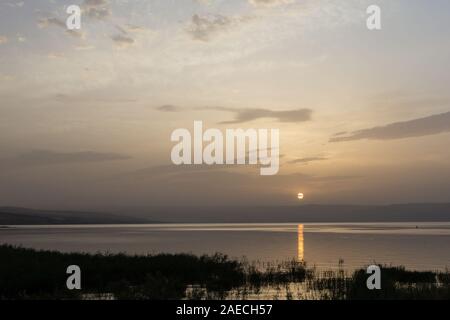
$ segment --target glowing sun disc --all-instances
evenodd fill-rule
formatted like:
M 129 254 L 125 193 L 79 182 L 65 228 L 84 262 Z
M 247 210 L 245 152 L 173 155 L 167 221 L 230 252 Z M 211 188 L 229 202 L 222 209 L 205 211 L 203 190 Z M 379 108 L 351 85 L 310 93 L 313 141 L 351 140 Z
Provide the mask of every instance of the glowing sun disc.
M 304 194 L 302 193 L 298 193 L 298 199 L 302 200 L 303 198 L 304 200 Z

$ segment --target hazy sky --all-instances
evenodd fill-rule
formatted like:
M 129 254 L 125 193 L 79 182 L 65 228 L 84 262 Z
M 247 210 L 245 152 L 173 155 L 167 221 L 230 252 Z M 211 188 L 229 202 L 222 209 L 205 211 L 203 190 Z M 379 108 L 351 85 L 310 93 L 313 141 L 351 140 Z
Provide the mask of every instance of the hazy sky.
M 297 192 L 305 193 L 304 203 L 362 203 L 439 202 L 450 201 L 450 2 L 446 0 L 334 0 L 78 0 L 1 0 L 0 6 L 0 205 L 52 208 L 88 208 L 138 205 L 297 204 Z M 170 162 L 170 133 L 177 128 L 192 128 L 194 120 L 203 120 L 208 128 L 276 128 L 280 130 L 281 169 L 277 176 L 261 177 L 257 168 L 243 166 L 177 167 Z M 81 31 L 67 32 L 65 8 L 72 3 L 83 8 Z M 382 8 L 382 31 L 369 31 L 366 27 L 366 7 L 375 3 Z M 286 119 L 283 110 L 303 115 Z

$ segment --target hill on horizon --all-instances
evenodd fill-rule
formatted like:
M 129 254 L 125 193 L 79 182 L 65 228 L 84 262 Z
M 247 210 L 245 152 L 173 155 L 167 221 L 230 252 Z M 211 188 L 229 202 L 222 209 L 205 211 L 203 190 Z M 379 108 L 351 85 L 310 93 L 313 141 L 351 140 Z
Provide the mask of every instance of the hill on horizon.
M 181 207 L 143 207 L 111 208 L 99 211 L 47 210 L 40 210 L 16 207 L 0 207 L 0 225 L 75 224 L 139 224 L 164 222 L 165 223 L 276 223 L 351 222 L 427 222 L 450 221 L 450 203 L 423 203 L 419 204 L 367 205 L 325 205 L 311 204 L 295 206 L 253 206 Z
M 285 223 L 292 222 L 296 223 L 321 222 L 401 222 L 450 221 L 450 203 L 420 203 L 414 204 L 370 205 L 331 205 L 309 204 L 294 206 L 227 206 L 205 207 L 137 207 L 111 208 L 107 211 L 117 214 L 121 212 L 138 217 L 144 217 L 174 223 Z
M 70 224 L 129 224 L 152 223 L 156 222 L 142 217 L 123 216 L 116 214 L 97 212 L 71 211 L 39 210 L 17 207 L 0 207 L 0 225 L 47 225 Z

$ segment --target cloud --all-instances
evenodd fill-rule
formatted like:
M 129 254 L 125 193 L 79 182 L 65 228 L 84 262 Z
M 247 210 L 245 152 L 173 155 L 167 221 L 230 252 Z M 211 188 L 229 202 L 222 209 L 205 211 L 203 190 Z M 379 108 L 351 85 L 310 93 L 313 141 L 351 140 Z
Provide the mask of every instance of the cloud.
M 128 36 L 124 35 L 115 35 L 111 37 L 111 38 L 117 47 L 124 48 L 131 46 L 135 43 L 135 40 L 132 38 Z
M 21 154 L 14 157 L 0 159 L 0 166 L 3 168 L 18 168 L 36 166 L 40 166 L 60 164 L 80 163 L 93 162 L 98 162 L 130 159 L 130 156 L 113 153 L 103 153 L 90 151 L 80 152 L 65 153 L 46 150 L 35 150 L 33 151 Z
M 207 41 L 211 40 L 211 37 L 216 34 L 229 28 L 232 24 L 232 20 L 227 17 L 222 15 L 206 16 L 200 16 L 196 14 L 192 18 L 190 28 L 189 26 L 188 33 L 193 39 L 207 42 Z
M 212 1 L 213 0 L 195 0 L 195 2 L 203 5 L 211 5 Z
M 289 4 L 294 2 L 294 0 L 248 0 L 249 3 L 254 6 L 261 7 L 273 7 L 281 5 Z
M 126 24 L 122 25 L 115 25 L 115 27 L 120 33 L 111 37 L 115 44 L 119 47 L 124 48 L 136 44 L 136 37 L 143 35 L 152 33 L 152 30 L 145 27 L 140 26 L 131 24 Z
M 139 185 L 148 192 L 141 199 L 149 200 L 149 194 L 154 198 L 153 202 L 173 203 L 174 197 L 178 199 L 177 203 L 203 204 L 208 203 L 220 204 L 233 203 L 259 203 L 266 201 L 273 204 L 276 198 L 286 204 L 286 193 L 293 192 L 292 197 L 296 194 L 294 190 L 298 190 L 299 186 L 309 191 L 322 189 L 323 186 L 336 186 L 345 185 L 354 180 L 360 178 L 359 176 L 339 175 L 329 175 L 319 176 L 300 173 L 279 174 L 272 176 L 260 176 L 257 170 L 247 170 L 241 166 L 213 166 L 201 165 L 189 166 L 161 165 L 123 173 L 111 178 L 113 182 L 119 180 L 121 184 L 133 186 Z M 223 194 L 227 195 L 225 200 Z M 192 188 L 193 183 L 196 187 Z
M 409 110 L 414 109 L 421 109 L 424 105 L 431 106 L 435 107 L 446 106 L 450 103 L 450 99 L 446 97 L 416 93 L 412 94 L 408 92 L 398 91 L 389 91 L 374 96 L 369 100 L 372 106 L 378 108 L 382 107 L 384 109 L 392 109 L 392 108 Z
M 85 6 L 92 6 L 92 7 L 108 5 L 109 4 L 107 0 L 85 0 L 84 3 Z
M 119 25 L 117 25 L 115 26 L 117 30 L 126 35 L 130 33 L 135 33 L 135 34 L 151 32 L 151 30 L 145 27 L 137 25 L 131 24 L 125 24 L 121 26 Z
M 106 18 L 110 17 L 112 14 L 110 7 L 109 1 L 105 0 L 85 0 L 82 6 L 83 8 L 84 13 L 90 18 L 94 19 L 103 20 Z
M 328 160 L 328 158 L 322 157 L 307 157 L 303 158 L 300 158 L 289 161 L 288 163 L 293 164 L 299 164 L 297 163 L 307 164 L 311 162 L 317 161 L 321 161 Z
M 47 57 L 51 59 L 58 59 L 63 58 L 65 57 L 64 53 L 58 52 L 51 52 L 49 53 L 48 53 Z
M 332 136 L 340 136 L 344 135 L 348 133 L 347 131 L 341 131 L 336 133 Z
M 84 33 L 78 30 L 71 30 L 67 29 L 66 22 L 61 19 L 53 17 L 49 17 L 45 18 L 42 18 L 38 20 L 38 27 L 42 28 L 46 28 L 50 26 L 55 26 L 64 29 L 66 33 L 67 34 L 75 38 L 77 38 L 81 39 L 85 37 Z
M 78 51 L 84 51 L 91 50 L 95 49 L 95 46 L 83 44 L 81 45 L 75 46 L 74 49 Z
M 382 126 L 366 129 L 364 129 L 353 132 L 346 136 L 338 135 L 331 138 L 329 142 L 337 142 L 359 140 L 363 139 L 376 140 L 390 140 L 407 138 L 425 136 L 438 134 L 446 132 L 450 132 L 450 112 L 434 115 L 427 117 L 402 122 L 398 122 Z
M 66 104 L 73 103 L 78 104 L 81 102 L 85 103 L 86 102 L 93 103 L 91 102 L 100 103 L 106 103 L 110 104 L 119 103 L 119 104 L 124 103 L 134 103 L 138 101 L 137 99 L 127 97 L 117 96 L 112 97 L 110 94 L 100 94 L 91 93 L 77 94 L 73 94 L 57 93 L 59 94 L 50 95 L 49 97 L 50 99 L 62 102 Z
M 17 2 L 9 2 L 4 5 L 6 5 L 13 8 L 22 8 L 24 6 L 24 2 L 23 1 L 19 1 Z
M 5 36 L 0 36 L 0 45 L 4 44 L 8 42 L 8 38 Z
M 156 108 L 156 109 L 162 112 L 178 112 L 182 109 L 180 107 L 172 105 L 163 105 Z
M 235 124 L 253 121 L 262 118 L 273 118 L 280 122 L 292 123 L 299 122 L 303 122 L 311 120 L 312 110 L 308 109 L 302 109 L 278 111 L 268 110 L 270 109 L 254 108 L 241 108 L 241 109 L 222 107 L 198 107 L 193 110 L 208 110 L 233 113 L 236 115 L 234 120 L 219 122 L 222 124 Z M 158 107 L 156 109 L 162 112 L 179 112 L 184 109 L 175 105 L 166 104 Z
M 66 33 L 71 36 L 75 38 L 82 39 L 86 38 L 84 33 L 77 30 L 66 30 Z
M 308 109 L 302 109 L 279 111 L 275 111 L 267 109 L 256 108 L 250 109 L 239 109 L 219 107 L 205 107 L 198 109 L 205 110 L 212 110 L 228 112 L 235 114 L 235 119 L 230 121 L 224 121 L 220 123 L 225 124 L 235 124 L 247 122 L 255 120 L 262 118 L 271 118 L 275 119 L 280 122 L 293 123 L 299 122 L 303 122 L 311 120 L 312 110 Z
M 103 20 L 111 15 L 111 11 L 109 1 L 105 0 L 85 0 L 82 5 L 83 14 L 92 19 Z M 38 26 L 41 28 L 46 28 L 52 25 L 62 28 L 70 35 L 77 38 L 84 38 L 84 33 L 78 30 L 68 30 L 65 21 L 62 19 L 54 17 L 48 17 L 46 18 L 42 18 L 38 20 Z
M 223 15 L 218 14 L 214 15 L 205 15 L 201 16 L 197 14 L 192 16 L 190 25 L 187 30 L 187 32 L 191 37 L 192 39 L 207 42 L 211 40 L 216 36 L 222 33 L 229 31 L 235 27 L 239 25 L 249 21 L 255 17 L 249 16 L 228 17 Z
M 159 165 L 151 167 L 143 168 L 132 171 L 125 172 L 112 178 L 114 179 L 120 177 L 132 176 L 139 179 L 153 178 L 159 176 L 165 176 L 164 181 L 169 182 L 168 176 L 182 178 L 189 178 L 196 177 L 201 178 L 201 174 L 209 181 L 215 181 L 215 179 L 211 179 L 211 175 L 217 174 L 234 176 L 252 180 L 269 179 L 273 181 L 276 180 L 280 180 L 280 185 L 290 182 L 295 183 L 300 181 L 307 182 L 317 182 L 338 181 L 356 179 L 362 177 L 355 175 L 341 175 L 319 176 L 306 174 L 297 172 L 293 173 L 279 174 L 271 176 L 267 176 L 263 177 L 259 175 L 257 171 L 251 171 L 241 170 L 243 166 L 233 165 L 213 165 L 213 166 L 204 164 L 198 165 L 183 165 L 179 166 L 171 164 L 173 165 Z M 246 165 L 246 167 L 252 167 L 257 168 L 259 165 Z
M 57 26 L 59 27 L 66 28 L 66 24 L 63 20 L 53 17 L 49 17 L 47 18 L 43 18 L 38 20 L 38 26 L 41 28 L 45 28 L 51 25 Z

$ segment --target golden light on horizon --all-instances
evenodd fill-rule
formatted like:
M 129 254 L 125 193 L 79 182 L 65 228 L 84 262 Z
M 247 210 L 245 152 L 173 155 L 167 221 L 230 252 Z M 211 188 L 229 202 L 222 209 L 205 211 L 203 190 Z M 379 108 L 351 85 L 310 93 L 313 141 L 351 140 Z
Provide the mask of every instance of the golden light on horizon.
M 299 200 L 303 200 L 304 198 L 304 194 L 302 193 L 298 193 L 298 198 Z

